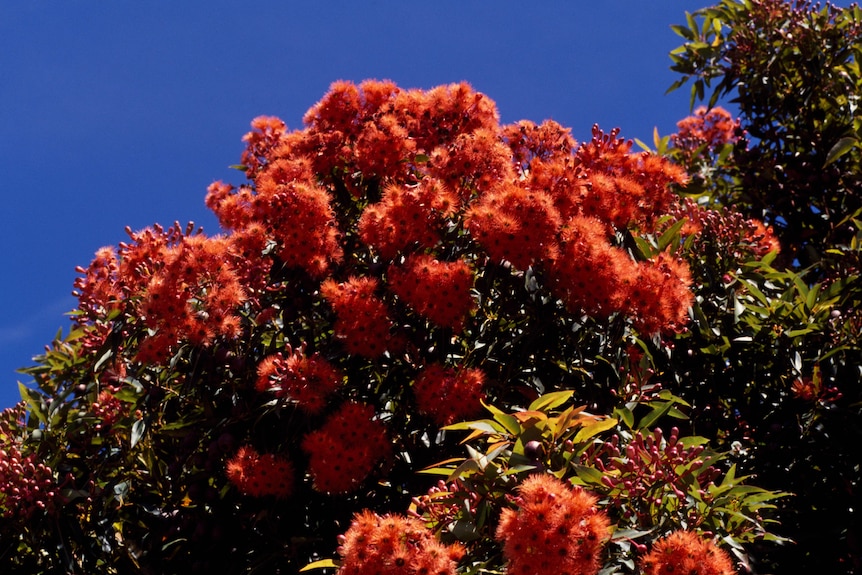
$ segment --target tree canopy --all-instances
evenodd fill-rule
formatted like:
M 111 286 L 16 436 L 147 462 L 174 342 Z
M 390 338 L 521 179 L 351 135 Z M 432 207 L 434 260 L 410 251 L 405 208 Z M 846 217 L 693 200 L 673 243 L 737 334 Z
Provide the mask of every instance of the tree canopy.
M 724 0 L 675 27 L 685 43 L 672 53 L 673 65 L 692 86 L 692 103 L 707 102 L 647 150 L 595 126 L 591 140 L 577 144 L 567 128 L 551 121 L 501 125 L 493 100 L 464 83 L 416 91 L 386 81 L 338 82 L 305 115 L 303 128 L 290 130 L 276 117 L 254 119 L 238 167 L 243 183 L 212 183 L 205 198 L 223 233 L 209 236 L 191 224 L 128 231 L 128 241 L 101 249 L 74 282 L 79 303 L 70 331 L 59 333 L 29 373 L 36 386 L 21 386 L 22 403 L 0 414 L 0 565 L 5 573 L 193 573 L 220 569 L 227 572 L 448 573 L 728 573 L 806 568 L 853 574 L 860 566 L 858 521 L 862 406 L 859 238 L 858 9 L 764 0 Z M 739 119 L 716 105 L 731 94 Z

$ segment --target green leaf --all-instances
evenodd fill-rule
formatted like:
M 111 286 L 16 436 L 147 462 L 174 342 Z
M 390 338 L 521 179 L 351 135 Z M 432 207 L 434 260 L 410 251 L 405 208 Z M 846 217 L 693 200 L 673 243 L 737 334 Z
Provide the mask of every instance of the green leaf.
M 47 418 L 43 408 L 44 408 L 44 404 L 42 396 L 38 391 L 31 389 L 19 381 L 19 392 L 22 399 L 28 406 L 30 414 L 34 415 L 43 425 L 47 425 Z
M 632 411 L 626 407 L 618 407 L 614 409 L 613 415 L 619 418 L 629 429 L 633 428 L 634 422 L 634 415 Z
M 558 407 L 568 401 L 573 396 L 574 392 L 573 390 L 566 390 L 546 394 L 539 397 L 531 403 L 527 410 L 530 411 L 547 411 Z
M 682 228 L 688 221 L 684 218 L 674 224 L 669 228 L 658 238 L 657 243 L 659 252 L 663 251 L 677 239 L 679 238 L 679 233 Z
M 131 447 L 134 448 L 138 442 L 142 439 L 148 427 L 145 419 L 141 418 L 143 419 L 138 419 L 133 423 L 131 433 Z
M 839 139 L 828 152 L 824 167 L 829 165 L 851 150 L 853 147 L 858 145 L 858 138 L 854 136 L 849 136 Z
M 573 468 L 578 478 L 582 480 L 585 484 L 592 485 L 601 485 L 602 481 L 603 473 L 596 468 L 578 465 L 574 465 Z
M 695 40 L 696 36 L 694 31 L 687 27 L 680 25 L 671 25 L 670 28 L 678 35 L 690 41 Z
M 653 425 L 656 421 L 668 413 L 673 406 L 673 402 L 666 402 L 654 408 L 640 420 L 637 426 L 637 429 L 646 429 Z
M 577 433 L 573 440 L 574 443 L 578 443 L 586 440 L 600 433 L 616 426 L 618 422 L 618 420 L 614 418 L 608 418 L 606 419 L 597 421 L 584 426 Z
M 336 568 L 340 566 L 332 559 L 322 559 L 308 564 L 299 570 L 299 572 L 304 572 L 317 569 L 332 568 Z

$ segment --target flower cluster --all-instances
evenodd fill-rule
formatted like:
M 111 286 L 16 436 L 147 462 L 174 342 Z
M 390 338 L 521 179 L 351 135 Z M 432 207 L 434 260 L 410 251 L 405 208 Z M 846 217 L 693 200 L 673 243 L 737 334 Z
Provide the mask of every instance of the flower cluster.
M 679 440 L 679 431 L 675 426 L 665 440 L 662 430 L 658 428 L 648 435 L 636 432 L 632 440 L 624 445 L 619 435 L 613 435 L 608 442 L 603 442 L 588 450 L 581 457 L 583 462 L 599 469 L 603 474 L 602 481 L 607 488 L 610 506 L 620 510 L 623 517 L 643 527 L 648 526 L 652 516 L 651 509 L 662 507 L 668 498 L 685 503 L 689 489 L 701 489 L 720 475 L 720 471 L 711 465 L 702 445 L 685 446 Z M 694 525 L 702 520 L 694 509 L 684 519 Z M 700 497 L 708 500 L 709 494 L 704 490 Z
M 724 266 L 735 270 L 736 262 L 762 257 L 768 253 L 780 251 L 780 245 L 772 227 L 765 226 L 760 220 L 745 218 L 742 214 L 729 209 L 717 210 L 698 205 L 693 199 L 687 197 L 683 202 L 671 208 L 668 213 L 672 216 L 671 222 L 685 219 L 685 224 L 680 232 L 684 236 L 694 236 L 694 251 L 701 257 L 708 257 L 727 264 Z
M 380 201 L 365 208 L 358 222 L 359 234 L 363 241 L 377 250 L 382 258 L 392 260 L 398 253 L 433 247 L 441 240 L 445 219 L 453 214 L 453 210 L 457 200 L 440 182 L 432 178 L 425 178 L 415 185 L 390 185 L 385 188 Z
M 473 282 L 473 272 L 468 264 L 461 260 L 450 262 L 442 262 L 428 255 L 412 254 L 402 265 L 390 268 L 389 281 L 391 290 L 412 309 L 438 326 L 451 328 L 457 332 L 461 330 L 465 318 L 475 306 L 470 292 Z
M 298 405 L 300 409 L 310 414 L 315 414 L 322 411 L 330 394 L 336 390 L 343 381 L 343 374 L 328 361 L 319 354 L 306 355 L 304 349 L 293 351 L 288 348 L 286 357 L 280 352 L 265 358 L 258 367 L 258 378 L 256 382 L 256 389 L 261 392 L 272 391 L 279 397 L 285 397 Z
M 386 304 L 376 295 L 379 285 L 378 279 L 372 277 L 351 277 L 347 282 L 338 283 L 331 279 L 324 282 L 320 289 L 321 294 L 333 308 L 337 317 L 334 327 L 335 337 L 341 341 L 349 353 L 373 359 L 382 356 L 385 352 L 397 350 L 399 346 L 398 338 L 392 335 L 393 324 Z
M 327 493 L 346 493 L 354 490 L 368 477 L 377 464 L 388 457 L 391 451 L 391 446 L 385 426 L 380 420 L 374 419 L 375 411 L 372 406 L 356 402 L 349 401 L 344 403 L 331 415 L 322 426 L 306 435 L 302 442 L 302 448 L 309 456 L 309 471 L 316 490 Z
M 81 325 L 89 321 L 97 325 L 104 324 L 106 314 L 123 308 L 127 302 L 132 304 L 130 311 L 140 318 L 148 332 L 139 345 L 137 360 L 158 362 L 168 357 L 181 341 L 203 346 L 210 345 L 217 337 L 236 338 L 240 331 L 240 319 L 236 312 L 239 307 L 249 300 L 249 290 L 261 285 L 261 270 L 243 256 L 241 246 L 250 240 L 245 235 L 226 238 L 191 234 L 191 224 L 184 231 L 176 224 L 166 230 L 158 226 L 135 233 L 127 230 L 133 242 L 121 244 L 118 254 L 109 248 L 101 249 L 88 269 L 78 269 L 84 275 L 76 280 L 75 285 L 82 312 L 76 319 Z
M 739 120 L 732 117 L 730 113 L 721 107 L 715 107 L 708 110 L 703 105 L 695 110 L 694 114 L 682 120 L 677 123 L 678 133 L 671 135 L 671 142 L 674 147 L 683 151 L 687 155 L 691 155 L 703 150 L 714 154 L 719 152 L 724 145 L 736 142 L 740 137 L 742 133 Z
M 482 370 L 475 368 L 461 368 L 457 369 L 437 364 L 432 364 L 425 367 L 416 378 L 413 389 L 418 410 L 440 425 L 448 425 L 475 415 L 482 411 L 481 403 L 486 376 Z
M 608 222 L 620 229 L 634 226 L 649 229 L 657 217 L 665 213 L 677 201 L 669 186 L 683 183 L 688 179 L 684 170 L 658 156 L 645 152 L 637 154 L 631 152 L 632 142 L 617 137 L 620 130 L 615 129 L 606 135 L 594 125 L 592 139 L 579 147 L 576 153 L 576 160 L 580 168 L 586 172 L 587 190 L 582 200 L 581 210 L 583 215 L 595 217 L 604 222 Z
M 391 514 L 380 516 L 368 511 L 355 515 L 350 527 L 339 539 L 340 545 L 338 549 L 342 561 L 337 575 L 364 575 L 370 573 L 382 575 L 455 575 L 458 562 L 464 554 L 464 548 L 457 544 L 445 545 L 438 541 L 432 532 L 419 519 Z
M 294 468 L 292 463 L 285 458 L 272 453 L 260 454 L 252 447 L 247 445 L 242 447 L 226 462 L 226 475 L 228 479 L 241 493 L 255 497 L 271 496 L 280 499 L 286 499 L 292 494 L 294 485 Z
M 59 487 L 54 478 L 54 471 L 42 462 L 36 453 L 26 453 L 22 448 L 21 442 L 16 436 L 16 429 L 25 412 L 24 404 L 0 412 L 0 518 L 27 521 L 37 512 L 52 512 L 57 506 L 59 495 Z
M 95 425 L 95 430 L 100 431 L 105 429 L 109 429 L 124 416 L 127 411 L 122 401 L 114 395 L 120 390 L 118 386 L 112 386 L 101 391 L 96 400 L 90 405 L 90 409 L 96 418 L 100 419 L 100 423 Z
M 410 512 L 418 518 L 426 520 L 439 528 L 446 528 L 462 517 L 465 511 L 471 512 L 476 510 L 482 500 L 482 496 L 474 490 L 469 488 L 467 484 L 458 478 L 450 482 L 439 480 L 437 484 L 428 489 L 424 495 L 412 498 Z
M 687 531 L 676 531 L 655 543 L 651 551 L 641 559 L 641 563 L 644 575 L 670 575 L 674 574 L 697 575 L 736 575 L 730 556 L 711 542 L 703 539 L 693 532 Z
M 541 191 L 527 189 L 513 182 L 499 185 L 484 195 L 468 210 L 466 226 L 470 233 L 495 261 L 507 260 L 521 270 L 537 263 L 554 259 L 558 254 L 558 236 L 562 226 L 562 220 L 549 195 Z
M 609 536 L 610 521 L 606 515 L 596 507 L 597 498 L 579 488 L 573 488 L 552 476 L 544 474 L 536 474 L 527 478 L 519 487 L 518 510 L 504 509 L 501 515 L 496 534 L 497 539 L 503 542 L 504 555 L 508 561 L 506 573 L 512 575 L 532 575 L 536 573 L 561 573 L 595 575 L 601 566 L 600 554 Z
M 570 310 L 602 315 L 623 312 L 632 318 L 634 325 L 647 334 L 673 329 L 685 324 L 688 310 L 693 300 L 689 289 L 691 278 L 687 264 L 662 252 L 654 259 L 634 263 L 623 250 L 609 243 L 607 229 L 596 218 L 574 217 L 564 232 L 560 256 L 550 270 L 551 288 L 565 303 Z

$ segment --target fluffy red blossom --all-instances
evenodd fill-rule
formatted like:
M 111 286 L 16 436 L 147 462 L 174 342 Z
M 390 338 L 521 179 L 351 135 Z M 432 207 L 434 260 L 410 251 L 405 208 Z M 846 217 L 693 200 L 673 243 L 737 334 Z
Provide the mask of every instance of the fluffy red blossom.
M 581 145 L 576 152 L 576 164 L 586 172 L 588 184 L 582 199 L 582 213 L 613 224 L 619 228 L 634 226 L 651 226 L 659 215 L 665 214 L 677 197 L 668 189 L 671 183 L 684 183 L 687 178 L 685 171 L 662 157 L 647 153 L 631 153 L 632 142 L 617 138 L 619 130 L 615 129 L 606 135 L 595 125 L 591 141 Z
M 690 288 L 692 282 L 688 265 L 683 261 L 675 258 L 666 253 L 661 253 L 654 259 L 639 263 L 637 278 L 630 286 L 629 295 L 626 301 L 626 311 L 634 320 L 634 325 L 643 332 L 649 334 L 676 329 L 686 323 L 693 298 Z
M 83 275 L 75 283 L 81 313 L 75 319 L 80 325 L 89 324 L 92 328 L 85 337 L 87 347 L 92 348 L 110 332 L 109 322 L 113 312 L 124 310 L 148 330 L 140 345 L 136 359 L 143 362 L 159 361 L 167 357 L 181 341 L 197 345 L 209 345 L 217 337 L 233 338 L 239 334 L 240 320 L 236 310 L 249 299 L 248 289 L 261 290 L 265 270 L 246 251 L 252 249 L 252 236 L 209 238 L 200 233 L 192 234 L 193 225 L 189 224 L 184 230 L 176 224 L 166 229 L 157 226 L 135 233 L 128 230 L 132 242 L 120 244 L 118 254 L 107 248 L 100 249 L 89 269 L 78 268 Z
M 736 575 L 729 555 L 710 541 L 703 539 L 695 533 L 687 531 L 677 531 L 658 541 L 647 555 L 642 558 L 641 563 L 644 575 L 670 575 L 674 574 L 697 575 Z
M 379 575 L 455 575 L 458 562 L 465 552 L 460 544 L 443 545 L 420 519 L 391 514 L 381 516 L 366 510 L 354 516 L 351 526 L 339 540 L 338 552 L 341 557 L 341 565 L 337 571 L 338 575 L 364 575 L 373 573 Z
M 336 226 L 329 193 L 312 182 L 292 182 L 284 184 L 276 183 L 272 180 L 259 178 L 255 203 L 255 219 L 265 227 L 269 236 L 278 243 L 277 256 L 288 265 L 303 268 L 313 277 L 323 277 L 332 264 L 340 261 L 342 257 L 339 232 Z
M 302 441 L 302 448 L 309 456 L 309 472 L 316 490 L 327 493 L 347 493 L 356 489 L 371 473 L 377 464 L 389 456 L 391 448 L 385 426 L 380 420 L 374 419 L 375 412 L 372 406 L 356 402 L 348 401 L 341 405 L 326 421 L 320 428 L 307 434 Z
M 274 391 L 278 397 L 285 397 L 296 403 L 299 408 L 310 414 L 317 414 L 325 407 L 327 398 L 343 381 L 343 376 L 339 370 L 317 353 L 307 356 L 303 350 L 288 350 L 287 357 L 280 353 L 269 356 L 262 361 L 258 367 L 258 377 L 255 388 L 259 391 Z
M 569 158 L 575 149 L 575 142 L 571 135 L 571 130 L 551 120 L 547 120 L 538 126 L 532 121 L 521 121 L 503 128 L 503 136 L 512 151 L 514 162 L 521 167 L 521 172 L 528 172 L 532 170 L 536 161 L 545 162 Z
M 392 259 L 400 252 L 410 249 L 432 247 L 440 241 L 444 224 L 444 218 L 451 215 L 456 199 L 434 178 L 425 178 L 419 184 L 410 186 L 396 185 L 387 186 L 380 201 L 367 207 L 360 218 L 358 226 L 360 236 L 364 242 L 374 247 L 384 259 Z
M 336 337 L 341 340 L 346 349 L 350 353 L 373 359 L 380 357 L 388 350 L 393 351 L 398 348 L 399 343 L 397 338 L 391 335 L 392 325 L 386 305 L 376 294 L 379 285 L 377 279 L 370 277 L 353 277 L 340 284 L 332 280 L 327 280 L 320 286 L 321 295 L 329 302 L 337 316 L 334 328 Z
M 726 144 L 733 143 L 739 139 L 741 132 L 739 119 L 734 120 L 730 113 L 720 107 L 715 107 L 708 110 L 702 106 L 696 109 L 694 114 L 682 120 L 677 123 L 678 132 L 671 136 L 671 143 L 676 147 L 690 154 L 704 146 L 708 151 L 715 153 Z
M 623 250 L 610 244 L 606 227 L 596 219 L 578 216 L 571 219 L 562 234 L 560 256 L 550 264 L 550 286 L 555 295 L 561 298 L 569 310 L 575 312 L 581 311 L 598 316 L 606 316 L 624 309 L 632 285 L 636 276 L 636 264 Z
M 122 401 L 115 396 L 115 392 L 119 391 L 119 387 L 113 387 L 113 386 L 100 392 L 96 400 L 91 404 L 90 409 L 95 416 L 102 421 L 94 427 L 96 430 L 109 429 L 127 412 Z
M 238 307 L 248 298 L 236 269 L 230 263 L 229 242 L 224 238 L 211 238 L 201 235 L 185 236 L 177 245 L 165 249 L 161 266 L 149 279 L 139 306 L 139 311 L 151 333 L 141 345 L 137 359 L 142 362 L 163 360 L 180 341 L 187 341 L 195 345 L 208 345 L 217 337 L 236 337 L 239 333 L 239 318 L 236 314 Z
M 468 211 L 466 225 L 471 234 L 493 259 L 509 261 L 518 268 L 523 270 L 537 262 L 556 258 L 558 254 L 557 236 L 562 226 L 562 221 L 550 197 L 541 191 L 529 191 L 514 182 L 498 186 L 481 197 Z
M 445 262 L 434 259 L 431 255 L 413 254 L 407 258 L 401 266 L 392 266 L 389 271 L 389 284 L 392 291 L 402 300 L 419 314 L 439 326 L 452 328 L 456 331 L 461 331 L 466 317 L 475 306 L 470 291 L 473 284 L 474 275 L 469 265 L 465 261 Z
M 600 568 L 600 554 L 609 535 L 610 522 L 606 514 L 596 508 L 597 498 L 579 488 L 573 488 L 553 476 L 542 474 L 535 474 L 527 478 L 519 487 L 518 510 L 504 509 L 501 515 L 496 534 L 497 539 L 503 542 L 503 551 L 508 562 L 506 573 L 512 575 L 528 575 L 557 573 L 562 574 L 594 575 Z
M 438 425 L 448 425 L 475 415 L 482 411 L 481 401 L 485 382 L 485 375 L 482 370 L 475 368 L 463 368 L 457 369 L 437 364 L 431 364 L 423 369 L 415 380 L 413 388 L 417 406 L 420 412 L 428 416 Z
M 270 116 L 258 116 L 251 122 L 252 130 L 243 137 L 243 141 L 246 142 L 247 147 L 242 156 L 242 163 L 246 167 L 248 176 L 252 177 L 270 160 L 272 151 L 286 132 L 286 127 L 283 121 L 276 117 Z
M 280 499 L 286 499 L 293 493 L 294 471 L 293 464 L 286 458 L 273 454 L 260 454 L 252 447 L 247 445 L 240 448 L 237 452 L 226 464 L 226 474 L 228 479 L 241 493 L 255 497 L 271 496 Z
M 450 145 L 438 147 L 431 152 L 427 169 L 430 174 L 442 181 L 459 196 L 462 205 L 466 204 L 474 193 L 481 195 L 499 182 L 510 181 L 516 176 L 511 158 L 511 151 L 502 140 L 498 128 L 478 130 L 474 132 L 460 134 Z
M 468 83 L 461 83 L 435 87 L 428 91 L 418 90 L 402 91 L 395 100 L 395 105 L 402 123 L 417 143 L 417 149 L 428 152 L 442 146 L 448 146 L 460 135 L 484 129 L 497 130 L 499 125 L 499 116 L 494 102 L 485 95 L 474 91 Z
M 93 260 L 87 269 L 79 267 L 75 270 L 83 275 L 74 281 L 75 290 L 73 294 L 79 299 L 79 310 L 83 312 L 88 319 L 103 318 L 111 312 L 122 308 L 123 294 L 117 280 L 119 269 L 119 263 L 116 252 L 113 247 L 103 247 L 97 251 Z
M 395 182 L 404 183 L 409 173 L 408 161 L 416 156 L 416 141 L 411 136 L 410 127 L 403 122 L 402 111 L 396 104 L 401 91 L 393 82 L 368 80 L 358 86 L 349 82 L 335 82 L 322 100 L 308 111 L 304 119 L 307 125 L 306 140 L 315 171 L 326 179 L 339 178 L 353 194 L 362 194 L 362 184 L 369 181 Z

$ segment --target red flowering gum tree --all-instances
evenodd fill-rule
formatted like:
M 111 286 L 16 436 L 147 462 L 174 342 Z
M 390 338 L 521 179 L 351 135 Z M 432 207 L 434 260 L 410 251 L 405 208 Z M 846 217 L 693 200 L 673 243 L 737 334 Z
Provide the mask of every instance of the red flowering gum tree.
M 450 573 L 461 552 L 440 548 L 412 519 L 400 527 L 394 516 L 352 515 L 364 508 L 397 513 L 429 486 L 415 471 L 461 451 L 438 427 L 482 414 L 482 401 L 508 409 L 524 408 L 546 390 L 573 389 L 576 401 L 608 414 L 626 398 L 626 414 L 656 408 L 635 398 L 622 378 L 632 344 L 684 330 L 692 300 L 689 269 L 669 248 L 667 214 L 677 201 L 668 186 L 686 181 L 684 171 L 656 155 L 632 152 L 631 143 L 594 128 L 592 140 L 577 146 L 567 130 L 553 122 L 500 125 L 493 101 L 464 84 L 405 91 L 388 82 L 338 82 L 305 116 L 305 128 L 291 132 L 276 117 L 255 118 L 242 159 L 244 184 L 213 183 L 205 199 L 222 224 L 224 235 L 212 236 L 178 225 L 135 232 L 117 248 L 103 248 L 75 282 L 80 304 L 69 336 L 57 339 L 30 372 L 39 389 L 22 388 L 29 419 L 13 432 L 3 431 L 2 470 L 20 465 L 25 472 L 0 487 L 3 571 L 169 572 L 294 570 L 319 554 L 332 557 L 337 534 L 354 521 L 342 544 L 343 572 L 359 572 L 368 564 L 393 573 L 402 562 Z M 583 534 L 584 544 L 571 544 L 549 535 L 558 555 L 549 564 L 575 569 L 597 568 L 608 520 L 592 512 L 592 497 L 539 484 L 541 494 L 557 489 L 589 519 L 585 526 L 550 504 L 557 529 Z M 520 515 L 505 514 L 499 528 L 515 573 L 526 573 L 509 548 L 543 523 L 526 506 Z M 378 524 L 397 527 L 392 540 L 365 531 Z M 522 500 L 531 498 L 532 482 L 520 490 Z

